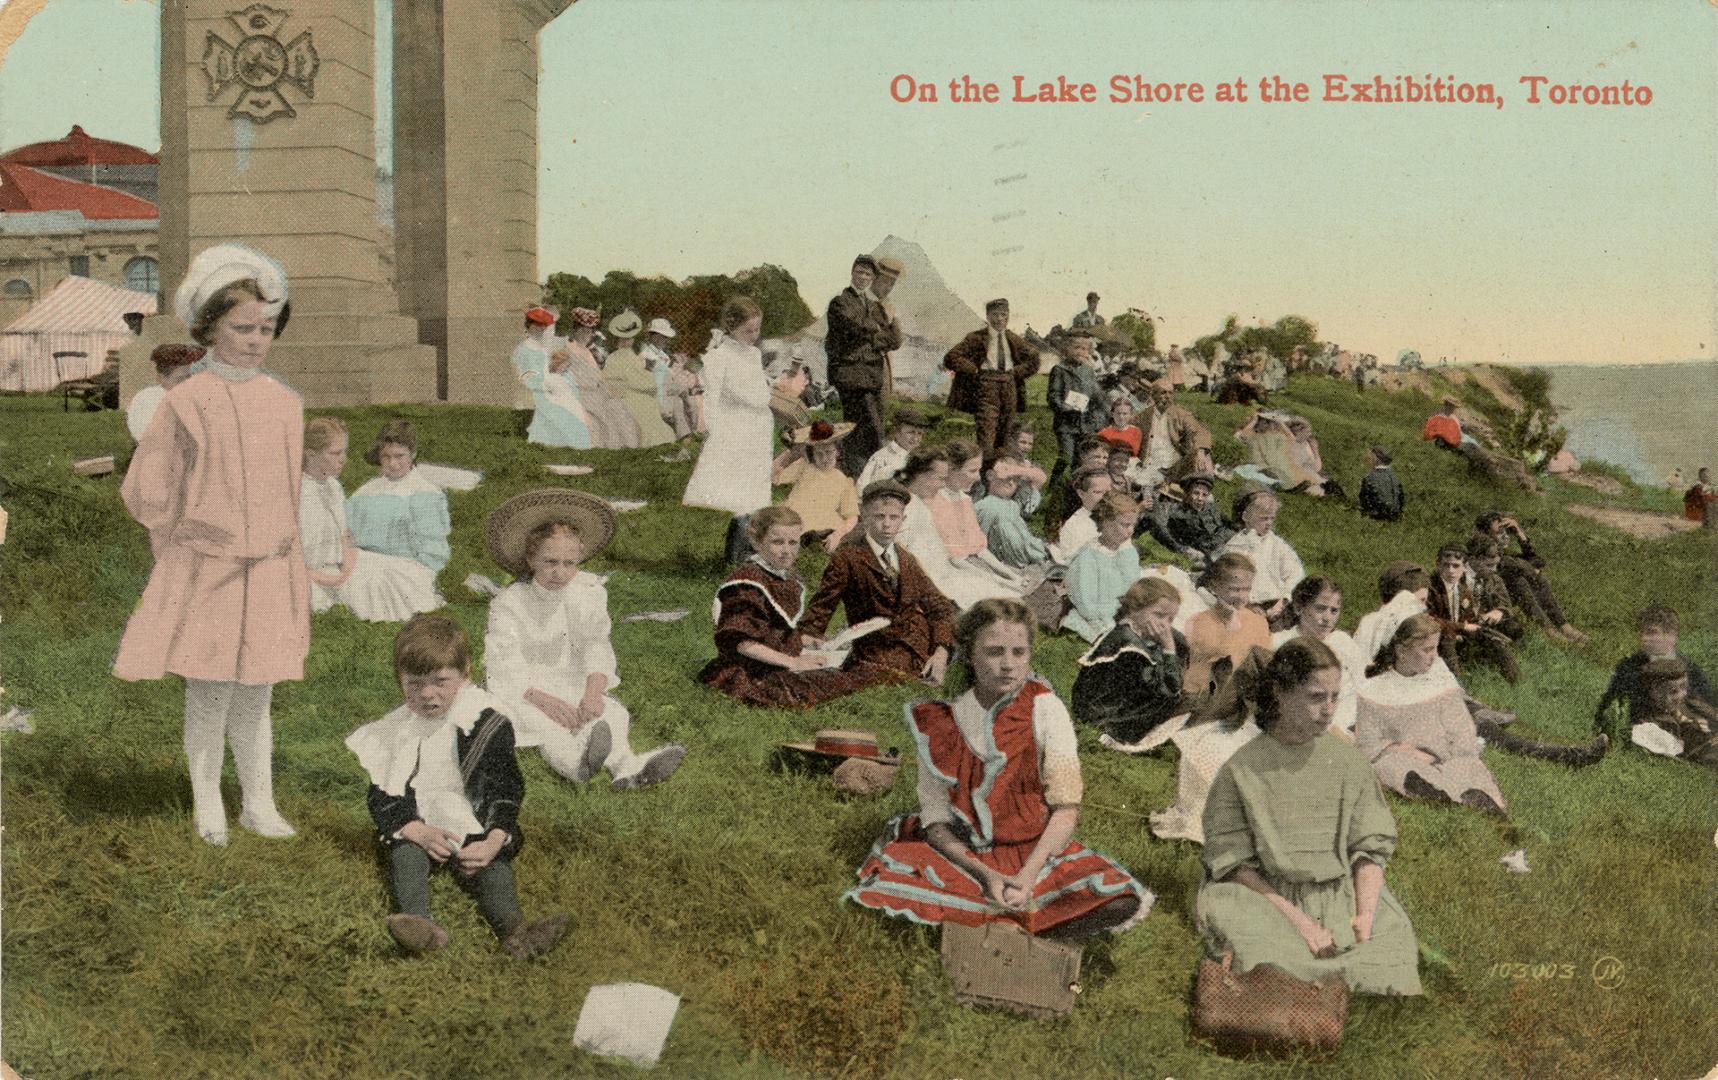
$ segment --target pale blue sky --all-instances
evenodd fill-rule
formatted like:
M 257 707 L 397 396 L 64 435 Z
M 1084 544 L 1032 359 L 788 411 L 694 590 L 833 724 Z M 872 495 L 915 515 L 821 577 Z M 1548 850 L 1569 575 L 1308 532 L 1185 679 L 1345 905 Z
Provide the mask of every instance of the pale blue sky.
M 1134 303 L 1164 317 L 1163 340 L 1188 341 L 1234 311 L 1245 320 L 1294 312 L 1316 319 L 1326 337 L 1392 358 L 1401 347 L 1467 359 L 1638 361 L 1714 355 L 1718 220 L 1718 11 L 1702 0 L 1637 3 L 949 2 L 804 3 L 784 0 L 581 0 L 542 34 L 540 268 L 598 275 L 613 266 L 676 277 L 775 262 L 794 272 L 815 309 L 844 281 L 849 258 L 892 232 L 919 242 L 954 289 L 976 306 L 995 294 L 1013 298 L 1016 324 L 1064 322 L 1095 287 L 1108 313 Z M 52 0 L 0 64 L 0 147 L 60 136 L 77 121 L 96 135 L 157 146 L 155 6 L 145 0 Z M 1445 74 L 1498 86 L 1505 108 L 1318 103 L 1322 73 Z M 1088 105 L 948 103 L 946 82 L 962 72 L 1009 87 L 1011 75 L 1096 82 L 1101 101 Z M 1105 100 L 1109 75 L 1138 72 L 1151 80 L 1248 81 L 1246 105 L 1112 105 Z M 1646 109 L 1528 106 L 1518 76 L 1541 73 L 1562 81 L 1650 84 L 1656 100 Z M 1256 81 L 1272 72 L 1312 83 L 1313 103 L 1260 104 Z M 901 72 L 938 84 L 938 105 L 895 104 L 888 81 Z

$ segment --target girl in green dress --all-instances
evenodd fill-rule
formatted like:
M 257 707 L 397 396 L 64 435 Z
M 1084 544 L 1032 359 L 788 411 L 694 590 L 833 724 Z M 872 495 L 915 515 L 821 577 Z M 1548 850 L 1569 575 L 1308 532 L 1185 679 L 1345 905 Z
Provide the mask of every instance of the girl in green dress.
M 1237 972 L 1269 962 L 1297 979 L 1313 981 L 1332 971 L 1340 973 L 1353 992 L 1415 996 L 1421 992 L 1414 934 L 1406 913 L 1384 884 L 1383 866 L 1396 845 L 1396 827 L 1371 766 L 1353 746 L 1327 733 L 1340 690 L 1340 663 L 1331 649 L 1314 639 L 1300 638 L 1283 643 L 1266 669 L 1255 695 L 1256 722 L 1264 734 L 1239 749 L 1215 777 L 1203 816 L 1205 876 L 1196 902 L 1196 918 L 1213 956 L 1232 951 Z

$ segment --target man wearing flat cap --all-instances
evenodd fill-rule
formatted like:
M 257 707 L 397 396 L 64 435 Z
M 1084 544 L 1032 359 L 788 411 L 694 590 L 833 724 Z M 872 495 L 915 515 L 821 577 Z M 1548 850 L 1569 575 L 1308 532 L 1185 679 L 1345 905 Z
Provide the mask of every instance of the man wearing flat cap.
M 1097 313 L 1097 308 L 1100 297 L 1094 290 L 1086 295 L 1086 308 L 1075 315 L 1070 322 L 1070 329 L 1080 328 L 1085 329 L 1091 329 L 1105 324 L 1105 318 Z
M 839 461 L 841 470 L 849 476 L 857 476 L 872 453 L 881 447 L 884 421 L 883 399 L 887 350 L 900 346 L 899 338 L 891 338 L 878 303 L 869 293 L 880 265 L 872 256 L 863 254 L 853 261 L 850 285 L 831 300 L 827 310 L 827 332 L 825 340 L 829 381 L 840 397 L 844 420 L 855 425 L 854 432 L 843 441 Z
M 949 407 L 974 414 L 980 451 L 988 456 L 1001 451 L 1006 432 L 1016 413 L 1025 411 L 1024 381 L 1037 372 L 1040 360 L 1038 350 L 1008 329 L 1009 301 L 998 298 L 986 304 L 986 327 L 970 333 L 944 356 L 943 364 L 954 376 L 948 399 Z

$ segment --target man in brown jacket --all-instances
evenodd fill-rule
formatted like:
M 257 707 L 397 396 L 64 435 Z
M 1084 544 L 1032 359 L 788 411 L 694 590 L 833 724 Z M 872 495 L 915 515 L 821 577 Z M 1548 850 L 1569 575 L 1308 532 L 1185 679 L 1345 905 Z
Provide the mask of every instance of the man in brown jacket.
M 949 407 L 975 415 L 978 447 L 988 457 L 1002 450 L 1006 433 L 1017 412 L 1023 413 L 1026 408 L 1024 382 L 1038 371 L 1040 359 L 1037 349 L 1007 328 L 1010 307 L 1006 299 L 995 299 L 986 304 L 986 328 L 972 332 L 946 354 L 942 365 L 954 375 L 948 401 Z
M 806 641 L 821 637 L 838 605 L 844 605 L 849 626 L 880 616 L 889 619 L 891 624 L 856 641 L 846 667 L 857 674 L 868 667 L 920 678 L 937 686 L 942 682 L 954 643 L 954 605 L 938 591 L 913 557 L 894 543 L 910 493 L 894 480 L 882 480 L 867 487 L 862 497 L 860 524 L 836 550 L 798 627 Z
M 1143 434 L 1139 459 L 1165 482 L 1178 482 L 1184 477 L 1213 470 L 1210 452 L 1212 442 L 1210 432 L 1190 411 L 1175 403 L 1173 387 L 1167 379 L 1158 379 L 1149 387 L 1150 407 L 1135 417 L 1135 422 Z

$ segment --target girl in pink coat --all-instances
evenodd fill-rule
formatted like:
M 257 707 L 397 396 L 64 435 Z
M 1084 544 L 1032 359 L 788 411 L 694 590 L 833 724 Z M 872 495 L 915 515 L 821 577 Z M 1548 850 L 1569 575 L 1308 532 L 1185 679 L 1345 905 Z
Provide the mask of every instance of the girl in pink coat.
M 296 519 L 302 467 L 303 411 L 298 394 L 260 369 L 286 316 L 286 280 L 279 266 L 266 256 L 238 245 L 221 245 L 199 254 L 176 295 L 176 310 L 208 353 L 191 376 L 168 392 L 143 435 L 121 490 L 131 515 L 148 530 L 156 565 L 120 644 L 113 673 L 125 680 L 159 679 L 172 672 L 186 679 L 184 745 L 189 761 L 197 833 L 212 845 L 226 844 L 226 818 L 220 788 L 225 742 L 230 740 L 244 801 L 238 824 L 263 836 L 290 837 L 295 831 L 276 809 L 272 788 L 271 690 L 276 681 L 301 679 L 309 638 L 309 589 Z

